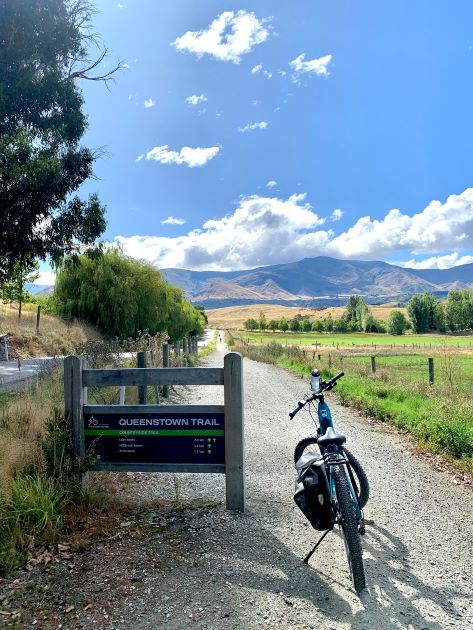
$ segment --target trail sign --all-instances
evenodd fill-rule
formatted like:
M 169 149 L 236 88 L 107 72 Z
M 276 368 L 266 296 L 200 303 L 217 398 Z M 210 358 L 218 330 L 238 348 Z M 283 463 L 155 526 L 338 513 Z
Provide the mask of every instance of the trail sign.
M 151 412 L 131 413 L 126 410 L 119 413 L 84 413 L 85 450 L 94 463 L 123 462 L 137 463 L 141 462 L 178 464 L 183 463 L 225 465 L 224 413 L 201 413 Z
M 85 470 L 122 471 L 226 473 L 226 508 L 244 512 L 244 459 L 242 357 L 237 352 L 225 355 L 223 368 L 197 368 L 87 369 L 84 360 L 78 357 L 67 357 L 64 362 L 65 408 L 72 421 L 74 450 Z M 149 385 L 224 385 L 224 405 L 89 405 L 85 403 L 87 387 L 124 386 L 144 386 Z

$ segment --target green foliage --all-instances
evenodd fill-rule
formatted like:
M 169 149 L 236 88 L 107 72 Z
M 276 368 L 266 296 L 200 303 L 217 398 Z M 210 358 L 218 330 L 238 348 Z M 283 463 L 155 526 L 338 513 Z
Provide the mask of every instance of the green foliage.
M 21 317 L 23 303 L 32 300 L 29 292 L 25 290 L 25 284 L 32 282 L 38 278 L 39 263 L 36 260 L 31 263 L 25 263 L 18 259 L 11 267 L 9 277 L 9 281 L 0 285 L 0 298 L 5 303 L 18 302 L 19 307 L 18 312 L 19 319 Z
M 393 310 L 390 314 L 387 321 L 387 333 L 394 335 L 403 335 L 407 327 L 407 321 L 404 315 L 401 311 L 397 310 Z
M 419 334 L 436 331 L 441 332 L 445 332 L 445 317 L 441 303 L 436 297 L 428 293 L 422 293 L 412 297 L 407 306 L 409 316 L 411 320 L 413 331 Z
M 284 332 L 286 332 L 289 328 L 288 322 L 286 318 L 282 318 L 279 324 L 279 329 Z
M 301 321 L 301 330 L 304 332 L 311 332 L 312 328 L 312 324 L 310 320 L 307 318 L 306 318 Z
M 256 330 L 259 328 L 259 324 L 255 319 L 251 318 L 247 320 L 243 323 L 245 330 Z
M 161 332 L 167 332 L 171 340 L 181 339 L 189 334 L 199 335 L 203 331 L 204 323 L 201 312 L 184 299 L 181 290 L 165 282 L 157 269 L 149 263 L 132 259 L 115 249 L 99 255 L 86 254 L 68 259 L 58 272 L 54 295 L 55 304 L 59 313 L 67 317 L 76 317 L 92 323 L 108 335 L 122 339 L 138 336 L 140 331 L 147 331 L 152 335 Z
M 301 329 L 301 325 L 299 320 L 295 318 L 289 322 L 289 330 L 293 332 L 299 332 Z
M 313 332 L 317 332 L 319 333 L 324 331 L 324 325 L 322 321 L 323 320 L 317 320 L 313 322 L 312 326 L 312 330 Z
M 465 331 L 473 329 L 473 289 L 466 289 L 464 290 L 453 290 L 449 292 L 445 305 L 445 309 L 446 323 L 449 330 L 454 331 Z
M 268 324 L 267 328 L 273 332 L 279 329 L 279 322 L 276 320 L 270 320 L 268 323 Z
M 259 329 L 261 330 L 265 330 L 267 326 L 266 317 L 264 313 L 265 312 L 260 312 L 259 316 L 258 325 Z
M 104 209 L 94 194 L 86 202 L 71 196 L 91 176 L 95 156 L 92 151 L 78 144 L 87 127 L 86 115 L 82 112 L 83 98 L 75 80 L 79 78 L 106 79 L 116 68 L 106 75 L 93 77 L 89 74 L 102 62 L 104 54 L 100 54 L 95 64 L 91 64 L 88 55 L 93 38 L 91 21 L 93 10 L 86 0 L 24 0 L 4 1 L 0 3 L 0 135 L 0 206 L 2 214 L 0 225 L 0 278 L 9 277 L 15 262 L 31 263 L 38 257 L 44 260 L 48 255 L 57 260 L 80 243 L 91 244 L 105 230 Z

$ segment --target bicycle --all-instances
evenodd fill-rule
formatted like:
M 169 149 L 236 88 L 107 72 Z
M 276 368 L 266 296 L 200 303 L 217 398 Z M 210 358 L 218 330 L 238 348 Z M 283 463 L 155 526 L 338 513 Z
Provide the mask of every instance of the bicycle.
M 362 509 L 369 498 L 369 486 L 367 477 L 358 461 L 344 446 L 347 437 L 335 432 L 333 421 L 329 407 L 325 401 L 324 394 L 334 388 L 338 380 L 345 375 L 343 371 L 327 381 L 320 380 L 320 371 L 313 370 L 311 380 L 312 394 L 298 402 L 297 408 L 289 414 L 291 420 L 303 408 L 307 405 L 311 406 L 318 402 L 317 411 L 319 426 L 315 435 L 300 441 L 296 447 L 294 456 L 297 473 L 295 501 L 316 530 L 326 531 L 304 559 L 306 565 L 327 534 L 338 524 L 344 540 L 352 582 L 358 593 L 366 588 L 360 536 L 365 533 L 365 523 Z M 314 450 L 306 450 L 317 445 L 319 453 Z

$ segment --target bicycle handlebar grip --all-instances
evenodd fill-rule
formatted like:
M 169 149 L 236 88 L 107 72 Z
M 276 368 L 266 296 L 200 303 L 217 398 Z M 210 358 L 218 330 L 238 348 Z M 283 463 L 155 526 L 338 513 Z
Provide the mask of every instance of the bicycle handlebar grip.
M 304 406 L 305 402 L 299 401 L 298 403 L 298 407 L 294 409 L 290 414 L 289 412 L 289 417 L 292 419 L 300 410 L 303 406 Z
M 336 382 L 339 379 L 344 376 L 345 373 L 342 371 L 331 379 L 330 380 L 330 381 L 332 384 Z

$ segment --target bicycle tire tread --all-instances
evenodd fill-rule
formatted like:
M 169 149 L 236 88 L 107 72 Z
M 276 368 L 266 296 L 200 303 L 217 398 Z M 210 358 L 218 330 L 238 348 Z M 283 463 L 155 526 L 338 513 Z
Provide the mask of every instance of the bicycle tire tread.
M 366 588 L 366 583 L 362 555 L 362 548 L 354 508 L 353 499 L 349 487 L 345 470 L 341 467 L 334 467 L 333 472 L 338 503 L 340 512 L 342 533 L 345 539 L 348 552 L 349 552 L 349 564 L 351 561 L 351 572 L 352 578 L 356 592 L 359 593 Z

